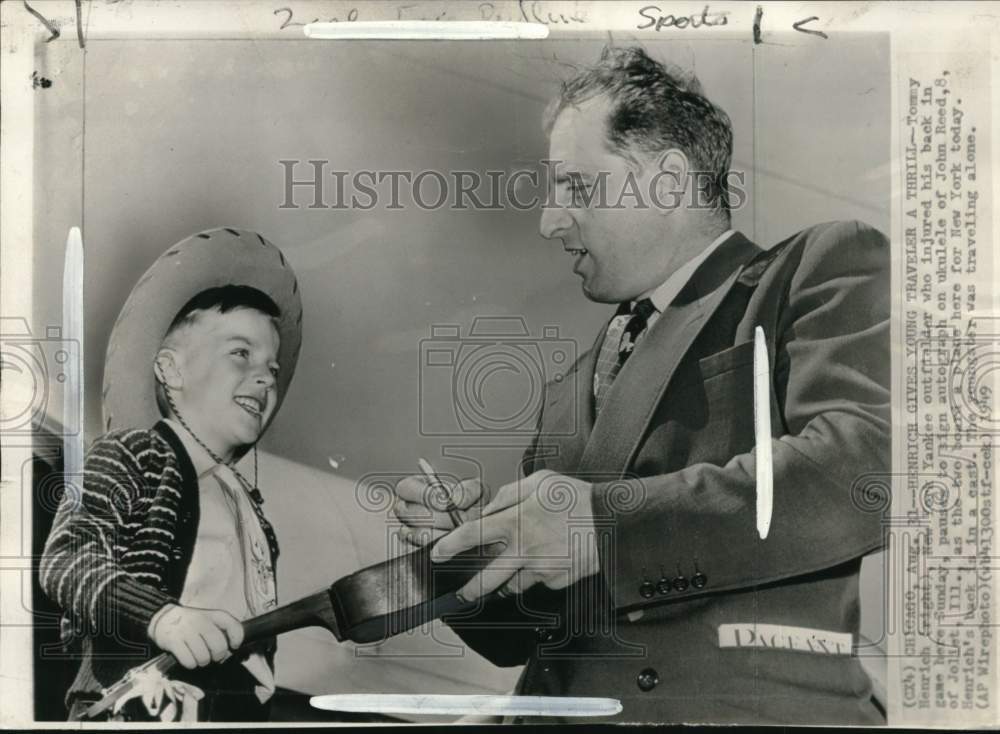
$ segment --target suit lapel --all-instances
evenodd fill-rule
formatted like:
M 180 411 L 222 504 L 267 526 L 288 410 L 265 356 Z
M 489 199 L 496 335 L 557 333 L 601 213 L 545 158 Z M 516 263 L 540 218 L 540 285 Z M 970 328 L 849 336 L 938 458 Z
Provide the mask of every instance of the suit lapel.
M 594 422 L 575 473 L 582 475 L 600 473 L 620 475 L 625 472 L 632 460 L 655 410 L 680 362 L 698 335 L 735 283 L 744 265 L 762 251 L 738 231 L 725 242 L 702 264 L 674 302 L 659 317 L 621 370 L 611 388 L 604 408 Z
M 545 461 L 546 468 L 562 473 L 572 473 L 579 462 L 593 428 L 593 395 L 592 388 L 597 357 L 607 328 L 605 323 L 605 328 L 601 330 L 593 347 L 578 361 L 573 370 L 556 389 L 551 389 L 546 399 L 541 434 L 544 438 L 544 443 L 553 446 L 552 453 Z

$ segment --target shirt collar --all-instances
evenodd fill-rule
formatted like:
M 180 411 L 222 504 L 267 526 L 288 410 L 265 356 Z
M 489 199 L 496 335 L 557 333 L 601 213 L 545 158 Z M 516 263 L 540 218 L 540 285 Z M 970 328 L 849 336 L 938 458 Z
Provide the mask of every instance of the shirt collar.
M 704 250 L 677 269 L 658 287 L 644 294 L 640 298 L 650 298 L 658 312 L 663 312 L 680 292 L 688 282 L 700 265 L 727 239 L 736 232 L 730 228 L 721 234 L 707 246 Z
M 199 480 L 211 473 L 217 466 L 221 466 L 194 438 L 184 426 L 174 419 L 164 418 L 164 422 L 176 433 L 188 454 Z

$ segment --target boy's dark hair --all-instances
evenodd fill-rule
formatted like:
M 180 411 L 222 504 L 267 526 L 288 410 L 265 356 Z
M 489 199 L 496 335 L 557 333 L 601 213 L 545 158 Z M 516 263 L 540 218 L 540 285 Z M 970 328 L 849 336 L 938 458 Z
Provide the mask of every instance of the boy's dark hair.
M 253 287 L 242 285 L 225 285 L 204 290 L 192 297 L 178 312 L 172 321 L 162 341 L 165 345 L 174 333 L 196 321 L 200 313 L 213 310 L 223 314 L 239 309 L 250 309 L 258 311 L 275 320 L 281 317 L 280 308 L 268 295 Z M 171 413 L 164 386 L 157 380 L 155 385 L 157 405 L 162 415 L 167 416 Z
M 732 128 L 728 115 L 705 97 L 700 83 L 695 75 L 653 60 L 640 46 L 625 48 L 606 46 L 596 64 L 580 71 L 577 75 L 563 83 L 559 96 L 550 103 L 545 116 L 546 133 L 550 133 L 557 116 L 568 106 L 574 106 L 603 94 L 609 98 L 612 107 L 605 124 L 610 150 L 635 161 L 629 151 L 638 150 L 654 156 L 674 147 L 684 151 L 695 170 L 711 174 L 703 198 L 729 220 L 729 204 L 726 183 L 732 152 Z
M 164 337 L 165 339 L 186 322 L 193 321 L 196 311 L 217 310 L 223 314 L 236 309 L 253 309 L 273 318 L 280 318 L 281 314 L 280 309 L 269 296 L 257 289 L 243 285 L 226 285 L 208 289 L 200 292 L 190 299 L 179 311 L 173 320 Z

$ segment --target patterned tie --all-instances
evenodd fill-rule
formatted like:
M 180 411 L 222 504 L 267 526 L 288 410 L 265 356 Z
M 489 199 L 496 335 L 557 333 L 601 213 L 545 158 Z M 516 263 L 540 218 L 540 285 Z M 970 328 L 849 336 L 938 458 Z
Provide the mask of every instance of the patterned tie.
M 629 309 L 629 303 L 623 303 L 609 325 L 596 362 L 594 379 L 595 417 L 603 408 L 612 385 L 618 373 L 634 349 L 636 344 L 646 328 L 649 317 L 657 310 L 649 297 L 636 302 L 634 309 Z

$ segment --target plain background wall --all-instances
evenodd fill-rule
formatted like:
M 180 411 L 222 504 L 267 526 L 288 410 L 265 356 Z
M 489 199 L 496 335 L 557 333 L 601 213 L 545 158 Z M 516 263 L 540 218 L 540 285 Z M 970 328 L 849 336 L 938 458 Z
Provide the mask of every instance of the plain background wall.
M 68 40 L 42 46 L 38 70 L 54 84 L 38 94 L 34 332 L 59 322 L 63 243 L 69 226 L 83 222 L 86 251 L 86 399 L 88 439 L 99 433 L 103 356 L 111 326 L 135 281 L 162 251 L 193 232 L 222 225 L 258 230 L 282 248 L 298 274 L 305 307 L 304 344 L 295 381 L 263 447 L 277 458 L 264 468 L 266 508 L 282 539 L 281 590 L 287 600 L 385 556 L 387 521 L 379 503 L 362 509 L 355 496 L 356 479 L 412 473 L 417 456 L 426 456 L 445 473 L 482 474 L 494 485 L 510 481 L 527 436 L 483 433 L 450 438 L 421 434 L 421 405 L 425 429 L 454 421 L 454 400 L 448 380 L 422 380 L 421 343 L 431 338 L 431 325 L 455 325 L 465 334 L 476 316 L 520 317 L 533 338 L 555 329 L 543 348 L 559 343 L 571 355 L 588 349 L 610 308 L 585 301 L 560 244 L 539 238 L 538 211 L 309 210 L 309 192 L 295 194 L 303 208 L 285 211 L 282 159 L 326 159 L 331 170 L 509 170 L 547 155 L 540 114 L 570 64 L 594 61 L 607 37 L 582 41 L 502 43 L 326 43 L 311 41 L 91 41 L 84 58 Z M 748 205 L 734 214 L 734 226 L 765 246 L 821 220 L 858 218 L 889 231 L 889 45 L 885 36 L 838 37 L 836 46 L 798 33 L 755 48 L 749 40 L 643 43 L 651 54 L 697 73 L 707 93 L 734 120 L 734 170 L 747 172 Z M 502 691 L 514 678 L 471 657 L 452 669 L 406 656 L 425 643 L 400 640 L 381 648 L 405 656 L 353 668 L 344 651 L 306 632 L 284 642 L 279 676 L 303 689 L 342 690 L 469 688 L 471 680 Z M 530 375 L 502 371 L 483 382 L 484 409 L 502 418 L 531 405 Z M 878 556 L 865 574 L 865 633 L 877 637 L 882 600 Z M 49 404 L 61 405 L 58 385 L 53 384 Z

